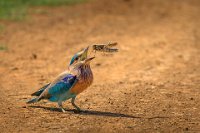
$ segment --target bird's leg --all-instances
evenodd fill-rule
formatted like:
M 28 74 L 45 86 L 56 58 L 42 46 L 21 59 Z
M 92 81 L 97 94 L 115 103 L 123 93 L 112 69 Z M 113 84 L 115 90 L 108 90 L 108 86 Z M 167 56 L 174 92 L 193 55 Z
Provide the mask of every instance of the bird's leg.
M 71 101 L 72 105 L 76 108 L 79 113 L 81 110 L 75 103 L 75 98 L 77 97 L 73 97 Z
M 61 108 L 62 112 L 66 112 L 62 105 L 62 102 L 59 101 L 58 104 L 59 107 Z

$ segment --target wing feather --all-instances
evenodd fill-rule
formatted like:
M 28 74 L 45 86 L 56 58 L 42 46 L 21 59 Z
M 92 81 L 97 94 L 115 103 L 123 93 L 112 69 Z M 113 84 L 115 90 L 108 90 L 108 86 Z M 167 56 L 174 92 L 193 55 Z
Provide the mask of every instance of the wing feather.
M 39 97 L 38 100 L 45 99 L 49 99 L 51 101 L 57 101 L 62 95 L 63 94 L 68 92 L 78 80 L 76 76 L 69 73 L 69 72 L 66 71 L 62 73 L 49 85 Z
M 49 88 L 48 93 L 51 95 L 57 95 L 62 94 L 66 92 L 73 86 L 77 79 L 76 76 L 72 75 L 73 74 L 70 74 L 66 75 L 66 77 L 64 77 L 56 83 L 54 83 L 54 85 Z

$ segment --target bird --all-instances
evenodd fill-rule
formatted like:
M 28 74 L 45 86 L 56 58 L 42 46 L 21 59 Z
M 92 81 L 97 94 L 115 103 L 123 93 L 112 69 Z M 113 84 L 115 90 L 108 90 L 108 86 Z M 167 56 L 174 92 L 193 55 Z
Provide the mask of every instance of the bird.
M 43 99 L 46 99 L 52 102 L 57 102 L 59 107 L 62 111 L 62 112 L 66 112 L 62 105 L 62 102 L 67 101 L 65 100 L 71 99 L 71 102 L 78 112 L 82 111 L 81 110 L 75 103 L 76 96 L 82 92 L 86 89 L 92 84 L 93 80 L 93 75 L 92 71 L 90 67 L 90 62 L 96 57 L 92 57 L 88 58 L 87 54 L 89 47 L 87 47 L 80 53 L 73 57 L 67 70 L 62 73 L 52 82 L 48 84 L 43 87 L 38 91 L 34 93 L 33 94 L 38 97 L 36 97 L 31 99 L 26 103 L 29 104 L 38 102 Z M 77 62 L 77 57 L 79 57 Z
M 86 49 L 81 50 L 78 52 L 74 54 L 74 57 L 73 55 L 68 66 L 68 68 L 72 65 L 84 59 L 84 58 L 88 58 L 87 57 L 89 46 L 85 48 Z M 52 83 L 48 83 L 46 84 L 38 90 L 30 95 L 33 96 L 38 96 Z

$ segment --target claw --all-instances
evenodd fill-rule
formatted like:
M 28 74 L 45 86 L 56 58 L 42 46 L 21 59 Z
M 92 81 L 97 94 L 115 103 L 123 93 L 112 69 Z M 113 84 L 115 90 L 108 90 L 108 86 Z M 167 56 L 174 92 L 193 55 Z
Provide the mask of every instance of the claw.
M 63 103 L 59 101 L 58 104 L 58 105 L 64 114 L 66 111 L 63 107 L 62 104 Z
M 65 113 L 67 111 L 65 109 L 61 108 L 62 112 Z

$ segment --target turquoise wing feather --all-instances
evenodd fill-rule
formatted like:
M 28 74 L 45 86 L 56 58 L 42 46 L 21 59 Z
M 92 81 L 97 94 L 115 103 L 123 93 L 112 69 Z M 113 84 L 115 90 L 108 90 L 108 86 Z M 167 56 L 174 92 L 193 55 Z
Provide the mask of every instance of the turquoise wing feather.
M 60 100 L 63 101 L 70 98 L 74 96 L 74 94 L 71 94 L 69 91 L 72 87 L 77 81 L 77 80 L 76 76 L 75 76 L 71 74 L 67 74 L 67 75 L 63 77 L 52 86 L 48 89 L 48 95 L 50 95 L 49 100 L 52 101 L 56 101 Z

